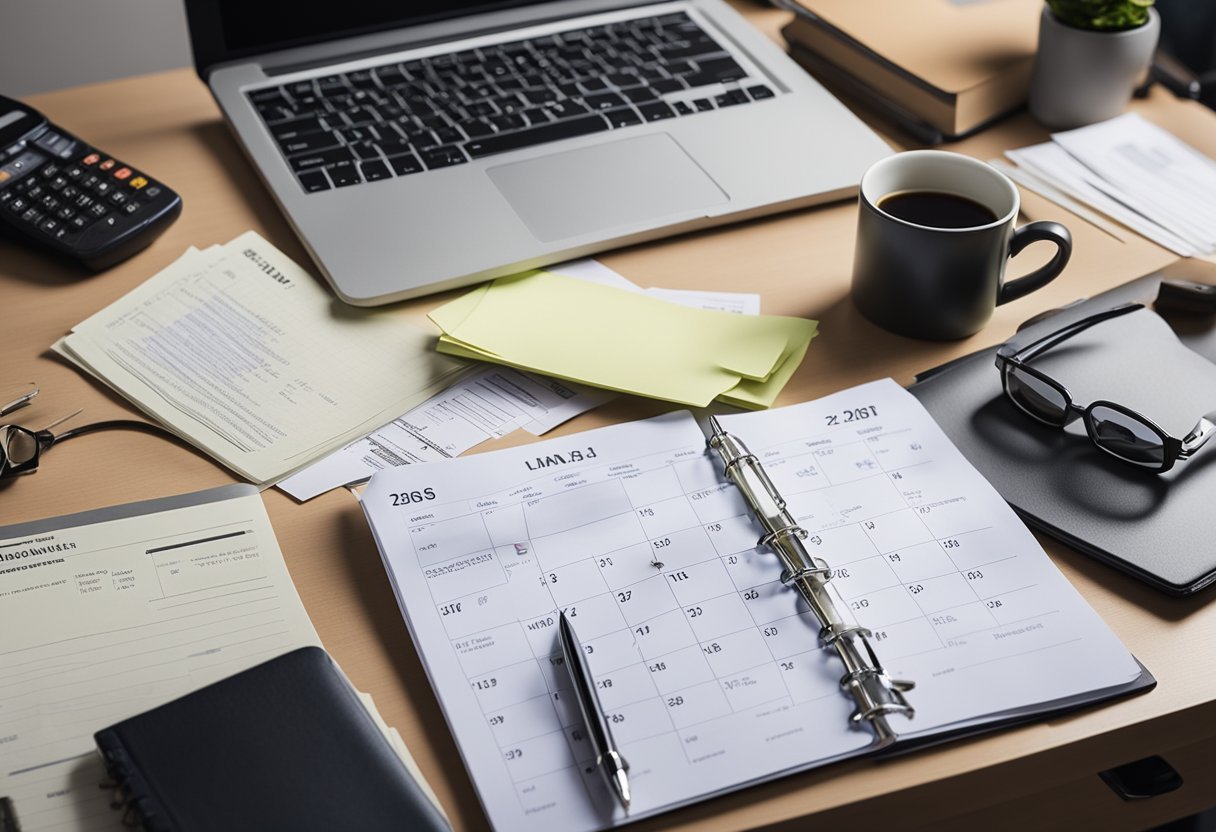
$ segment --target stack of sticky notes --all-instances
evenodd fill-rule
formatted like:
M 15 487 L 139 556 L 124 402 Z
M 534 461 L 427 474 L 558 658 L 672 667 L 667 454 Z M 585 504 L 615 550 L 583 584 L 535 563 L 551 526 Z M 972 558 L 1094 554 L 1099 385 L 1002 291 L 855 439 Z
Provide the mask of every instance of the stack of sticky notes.
M 489 361 L 597 387 L 700 407 L 715 400 L 747 408 L 768 408 L 800 364 L 817 329 L 816 321 L 780 316 L 749 316 L 690 308 L 648 296 L 541 271 L 496 280 L 430 313 L 430 317 L 442 331 L 438 351 L 461 357 Z

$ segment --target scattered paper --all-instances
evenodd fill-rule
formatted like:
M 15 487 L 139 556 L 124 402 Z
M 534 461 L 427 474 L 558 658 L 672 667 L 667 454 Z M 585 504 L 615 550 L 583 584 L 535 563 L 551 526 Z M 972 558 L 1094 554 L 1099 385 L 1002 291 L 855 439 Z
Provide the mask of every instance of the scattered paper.
M 793 371 L 817 329 L 816 322 L 792 317 L 739 315 L 685 308 L 655 299 L 542 271 L 493 281 L 429 313 L 443 332 L 438 349 L 450 355 L 498 363 L 579 383 L 702 407 L 717 398 L 752 407 L 769 406 Z
M 1097 124 L 1052 135 L 1052 142 L 1006 152 L 1006 156 L 1029 176 L 1018 180 L 1022 185 L 1060 203 L 1052 189 L 1099 212 L 1181 256 L 1216 254 L 1216 163 L 1165 130 L 1134 114 L 1128 114 Z
M 504 367 L 492 367 L 463 380 L 380 429 L 277 483 L 280 489 L 302 502 L 336 488 L 366 480 L 379 469 L 454 457 L 491 438 L 502 437 L 519 427 L 539 436 L 570 419 L 616 397 L 608 391 L 565 382 Z M 644 290 L 596 260 L 580 260 L 553 267 L 561 274 L 601 285 L 650 294 L 687 307 L 759 315 L 760 298 L 755 294 L 653 289 Z
M 253 231 L 229 243 L 203 252 L 193 250 L 130 293 L 86 320 L 52 349 L 96 377 L 168 427 L 245 478 L 262 485 L 273 482 L 379 426 L 441 389 L 470 368 L 433 352 L 433 336 L 389 312 L 358 309 L 336 303 L 310 275 Z
M 367 479 L 376 471 L 408 464 L 452 458 L 489 439 L 506 435 L 521 427 L 537 436 L 613 397 L 606 391 L 566 383 L 502 367 L 493 367 L 466 378 L 364 438 L 341 449 L 278 483 L 279 488 L 302 502 L 335 488 Z

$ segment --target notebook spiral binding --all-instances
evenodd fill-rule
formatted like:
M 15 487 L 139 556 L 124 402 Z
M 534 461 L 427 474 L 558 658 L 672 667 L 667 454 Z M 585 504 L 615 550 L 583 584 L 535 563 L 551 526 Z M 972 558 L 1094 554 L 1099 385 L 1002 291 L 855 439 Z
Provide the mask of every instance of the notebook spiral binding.
M 786 509 L 786 504 L 755 455 L 739 440 L 724 431 L 716 418 L 711 416 L 709 420 L 712 432 L 706 444 L 722 459 L 727 478 L 738 488 L 749 508 L 765 531 L 758 544 L 773 550 L 783 565 L 782 583 L 793 587 L 800 593 L 821 626 L 819 637 L 824 648 L 834 648 L 846 671 L 839 684 L 857 705 L 850 722 L 869 726 L 876 736 L 876 747 L 888 746 L 897 738 L 887 719 L 888 714 L 901 714 L 911 719 L 915 711 L 903 695 L 914 686 L 912 682 L 889 679 L 870 643 L 871 631 L 846 619 L 841 613 L 828 590 L 832 570 L 825 560 L 812 556 L 802 542 L 809 536 Z
M 121 823 L 125 827 L 143 832 L 173 832 L 162 812 L 158 811 L 154 801 L 149 797 L 148 785 L 131 761 L 122 745 L 110 731 L 106 730 L 94 735 L 106 769 L 106 779 L 98 784 L 100 789 L 110 791 L 110 809 L 121 812 Z

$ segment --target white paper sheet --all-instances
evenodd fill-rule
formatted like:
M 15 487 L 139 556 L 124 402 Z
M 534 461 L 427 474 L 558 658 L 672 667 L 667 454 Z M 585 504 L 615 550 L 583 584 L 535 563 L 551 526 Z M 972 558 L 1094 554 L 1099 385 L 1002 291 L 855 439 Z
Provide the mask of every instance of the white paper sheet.
M 191 252 L 123 298 L 84 321 L 55 348 L 180 435 L 255 484 L 270 483 L 379 426 L 446 386 L 468 366 L 433 351 L 433 337 L 390 312 L 355 309 L 337 304 L 309 274 L 252 231 L 223 246 L 204 252 Z
M 634 818 L 866 749 L 869 733 L 848 727 L 852 705 L 838 689 L 841 665 L 817 645 L 818 626 L 793 591 L 780 584 L 777 558 L 755 548 L 759 530 L 705 448 L 704 436 L 687 412 L 675 414 L 443 463 L 418 465 L 377 473 L 361 498 L 412 635 L 494 828 L 501 830 L 597 830 L 625 820 L 591 763 L 555 635 L 558 611 L 566 611 L 586 648 L 602 704 L 630 769 Z M 896 731 L 930 732 L 986 714 L 1130 682 L 1141 672 L 1133 659 L 1059 573 L 1009 507 L 966 461 L 912 396 L 887 379 L 794 407 L 727 417 L 722 422 L 759 455 L 816 549 L 832 565 L 838 605 L 874 631 L 874 644 L 891 674 L 919 684 L 908 696 L 919 713 L 912 724 L 897 718 Z
M 0 793 L 13 798 L 23 830 L 123 830 L 122 813 L 109 808 L 110 792 L 99 787 L 106 776 L 91 735 L 96 731 L 292 649 L 319 642 L 290 579 L 258 493 L 218 501 L 8 538 L 0 529 L 0 680 Z

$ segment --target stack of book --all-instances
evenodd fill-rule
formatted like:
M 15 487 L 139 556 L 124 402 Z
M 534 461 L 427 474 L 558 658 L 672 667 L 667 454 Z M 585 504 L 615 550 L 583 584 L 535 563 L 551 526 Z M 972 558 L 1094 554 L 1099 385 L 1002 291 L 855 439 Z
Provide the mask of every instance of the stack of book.
M 783 30 L 792 56 L 829 86 L 884 113 L 927 143 L 960 138 L 978 130 L 1020 107 L 1026 99 L 1037 41 L 1037 28 L 1043 0 L 937 0 L 912 4 L 903 0 L 785 0 L 797 16 Z

